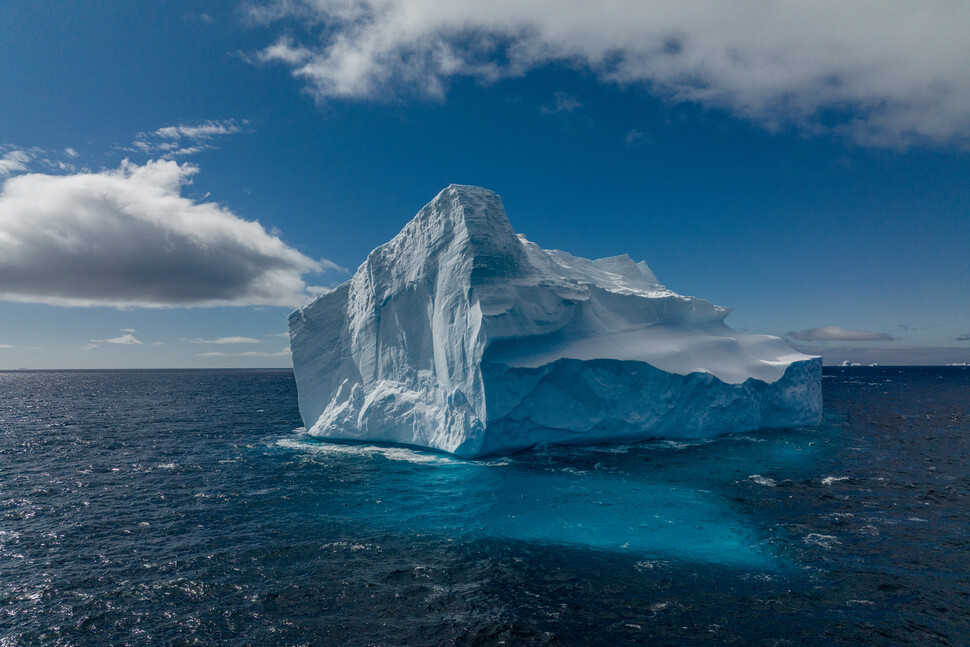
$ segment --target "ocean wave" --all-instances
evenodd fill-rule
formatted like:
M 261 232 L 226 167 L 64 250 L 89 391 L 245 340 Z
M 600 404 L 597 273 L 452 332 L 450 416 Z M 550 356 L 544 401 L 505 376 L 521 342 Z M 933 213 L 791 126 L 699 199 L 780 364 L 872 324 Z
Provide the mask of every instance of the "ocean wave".
M 749 475 L 748 480 L 753 482 L 757 484 L 769 487 L 776 487 L 778 482 L 773 479 L 763 476 L 759 474 Z
M 833 483 L 849 480 L 850 477 L 846 476 L 827 476 L 821 479 L 821 484 L 827 486 L 835 484 Z
M 303 437 L 277 439 L 275 443 L 277 447 L 319 455 L 338 456 L 373 457 L 380 456 L 388 460 L 406 462 L 414 464 L 458 465 L 507 465 L 510 461 L 506 459 L 482 460 L 470 461 L 446 454 L 398 446 L 385 446 L 366 444 L 330 442 L 303 434 Z
M 841 543 L 836 536 L 817 533 L 811 533 L 802 539 L 806 543 L 819 546 L 826 549 L 830 549 Z

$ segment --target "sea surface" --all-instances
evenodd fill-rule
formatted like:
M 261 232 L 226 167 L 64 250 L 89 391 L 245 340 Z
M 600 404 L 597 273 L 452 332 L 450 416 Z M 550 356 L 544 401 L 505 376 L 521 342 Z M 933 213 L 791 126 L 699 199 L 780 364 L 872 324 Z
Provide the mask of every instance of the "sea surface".
M 542 447 L 506 458 L 472 461 L 398 447 L 320 442 L 304 434 L 292 374 L 289 370 L 0 372 L 0 645 L 720 645 L 970 645 L 970 368 L 825 368 L 825 416 L 820 427 L 755 432 L 707 441 L 573 448 Z

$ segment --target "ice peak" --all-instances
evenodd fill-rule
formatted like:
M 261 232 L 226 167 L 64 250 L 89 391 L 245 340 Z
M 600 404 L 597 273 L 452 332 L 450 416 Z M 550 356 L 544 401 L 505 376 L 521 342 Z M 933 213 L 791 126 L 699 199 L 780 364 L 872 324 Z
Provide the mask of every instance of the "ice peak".
M 474 211 L 482 209 L 501 213 L 503 219 L 507 220 L 501 198 L 498 194 L 491 190 L 471 185 L 451 184 L 438 193 L 436 197 L 427 204 L 422 211 L 429 209 L 447 209 L 459 206 Z
M 453 216 L 462 221 L 466 228 L 480 230 L 488 229 L 514 236 L 500 196 L 493 191 L 472 185 L 451 184 L 437 195 L 421 212 L 443 210 L 451 212 Z
M 527 259 L 510 223 L 499 195 L 491 190 L 469 185 L 452 184 L 443 190 L 410 221 L 398 236 L 386 245 L 399 246 L 407 242 L 423 249 L 425 258 L 439 257 L 445 247 L 472 259 L 472 280 L 478 281 L 504 277 L 520 271 Z
M 436 196 L 435 200 L 446 194 L 452 195 L 453 194 L 472 197 L 486 197 L 491 199 L 500 200 L 500 196 L 493 191 L 479 186 L 451 183 Z

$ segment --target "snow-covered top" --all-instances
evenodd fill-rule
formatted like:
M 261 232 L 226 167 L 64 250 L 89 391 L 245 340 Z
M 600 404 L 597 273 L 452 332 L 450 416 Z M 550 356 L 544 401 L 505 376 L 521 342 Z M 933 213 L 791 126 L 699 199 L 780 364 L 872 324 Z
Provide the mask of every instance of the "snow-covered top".
M 472 284 L 485 284 L 509 280 L 596 286 L 613 292 L 648 296 L 666 296 L 674 294 L 661 285 L 645 262 L 635 262 L 626 254 L 594 260 L 574 256 L 561 250 L 546 250 L 527 240 L 525 236 L 514 232 L 499 195 L 487 189 L 468 185 L 451 184 L 443 190 L 408 223 L 396 237 L 374 250 L 362 266 L 413 251 L 422 251 L 425 258 L 432 259 L 457 236 L 464 236 L 465 251 L 473 260 Z M 417 264 L 410 264 L 410 269 L 418 269 Z
M 534 268 L 548 280 L 574 283 L 578 285 L 594 285 L 606 290 L 623 294 L 637 294 L 650 297 L 667 296 L 674 294 L 659 283 L 653 273 L 644 261 L 635 262 L 626 254 L 593 260 L 575 256 L 560 250 L 546 250 L 526 239 L 524 235 L 519 234 L 518 238 L 525 249 Z
M 510 279 L 568 285 L 593 285 L 612 292 L 655 297 L 675 294 L 661 285 L 645 262 L 635 262 L 626 254 L 593 260 L 575 256 L 560 250 L 546 250 L 527 240 L 524 235 L 514 233 L 499 195 L 487 189 L 468 185 L 451 184 L 443 190 L 405 226 L 401 233 L 381 249 L 401 238 L 411 238 L 425 231 L 441 232 L 443 220 L 451 220 L 450 227 L 468 232 L 468 252 L 475 258 L 472 284 L 481 284 Z

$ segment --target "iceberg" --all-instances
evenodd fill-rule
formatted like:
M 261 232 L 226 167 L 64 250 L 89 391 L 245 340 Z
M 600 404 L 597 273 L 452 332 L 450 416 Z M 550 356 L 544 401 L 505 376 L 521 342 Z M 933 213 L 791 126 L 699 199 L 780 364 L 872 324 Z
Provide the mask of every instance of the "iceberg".
M 661 285 L 645 262 L 636 262 L 626 255 L 591 260 L 540 247 L 513 231 L 498 194 L 475 186 L 450 185 L 431 201 L 391 240 L 372 251 L 350 280 L 294 311 L 289 318 L 289 335 L 301 414 L 310 435 L 332 439 L 395 443 L 428 448 L 468 458 L 512 453 L 541 444 L 631 443 L 656 438 L 697 439 L 766 427 L 817 425 L 821 415 L 821 358 L 798 353 L 776 336 L 738 333 L 723 322 L 731 310 L 698 298 L 682 296 Z

